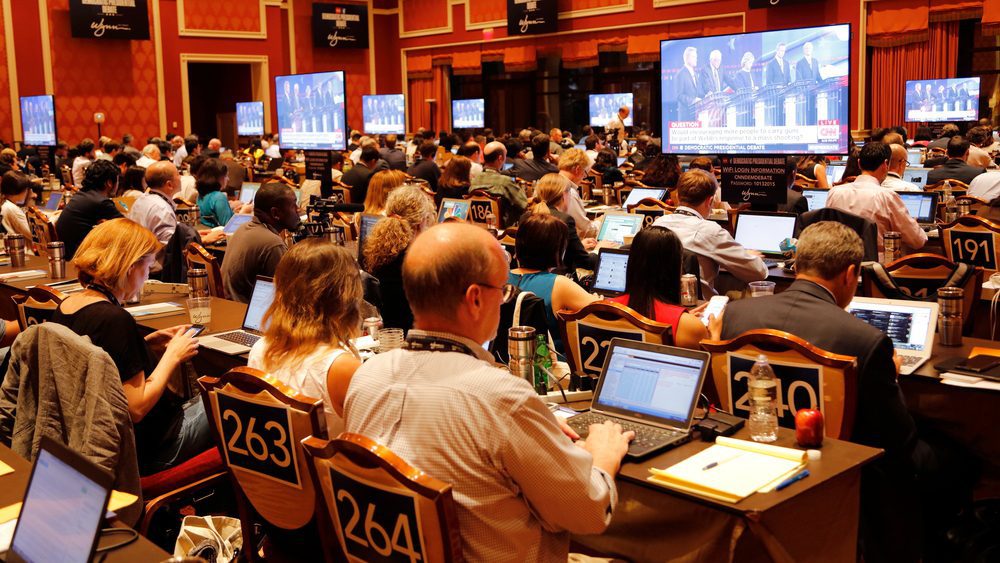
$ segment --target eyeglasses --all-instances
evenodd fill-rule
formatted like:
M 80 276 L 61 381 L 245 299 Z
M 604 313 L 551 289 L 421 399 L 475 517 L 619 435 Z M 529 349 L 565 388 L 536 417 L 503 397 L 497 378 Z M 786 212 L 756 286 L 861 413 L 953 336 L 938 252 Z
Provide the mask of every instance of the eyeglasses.
M 502 305 L 510 302 L 514 295 L 516 287 L 512 284 L 508 283 L 498 287 L 485 283 L 475 282 L 471 285 L 476 285 L 492 289 L 498 290 L 502 292 Z

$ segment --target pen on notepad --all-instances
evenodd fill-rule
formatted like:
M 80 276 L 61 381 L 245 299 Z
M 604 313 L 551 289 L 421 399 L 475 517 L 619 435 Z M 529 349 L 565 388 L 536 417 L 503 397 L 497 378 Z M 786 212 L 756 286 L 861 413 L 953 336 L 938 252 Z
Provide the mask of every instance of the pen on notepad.
M 792 484 L 809 476 L 810 472 L 808 470 L 804 470 L 799 473 L 787 479 L 779 484 L 775 487 L 775 491 L 779 491 L 791 485 Z
M 742 456 L 742 454 L 737 454 L 730 457 L 719 461 L 715 461 L 708 464 L 702 468 L 702 471 L 708 470 L 738 458 Z

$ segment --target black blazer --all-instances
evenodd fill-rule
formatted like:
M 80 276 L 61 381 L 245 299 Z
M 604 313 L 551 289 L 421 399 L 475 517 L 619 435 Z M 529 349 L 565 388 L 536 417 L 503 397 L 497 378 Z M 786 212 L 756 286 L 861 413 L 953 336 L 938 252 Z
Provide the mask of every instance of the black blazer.
M 384 148 L 380 150 L 381 159 L 387 163 L 389 169 L 401 171 L 405 172 L 407 168 L 406 163 L 406 157 L 404 151 L 394 147 L 392 148 Z
M 547 174 L 552 173 L 558 173 L 558 167 L 547 161 L 540 161 L 533 158 L 528 159 L 516 159 L 512 160 L 513 166 L 503 174 L 519 178 L 528 181 L 537 181 Z
M 567 248 L 564 257 L 564 266 L 570 271 L 579 268 L 595 270 L 597 261 L 597 255 L 586 251 L 575 227 L 575 220 L 568 214 L 555 209 L 550 209 L 550 213 L 555 217 L 567 224 L 569 233 Z
M 819 69 L 819 64 L 815 57 L 812 58 L 811 65 L 806 61 L 805 57 L 804 57 L 798 61 L 795 68 L 796 73 L 795 80 L 798 81 L 803 81 L 807 80 L 812 81 L 819 81 L 821 77 Z
M 929 172 L 927 180 L 927 185 L 931 185 L 946 179 L 951 180 L 958 180 L 968 184 L 977 176 L 985 172 L 985 169 L 976 167 L 969 165 L 964 161 L 954 158 L 949 158 L 945 163 Z
M 341 181 L 351 187 L 350 188 L 351 203 L 363 204 L 367 194 L 368 186 L 373 170 L 359 162 L 355 165 L 343 175 Z
M 748 330 L 766 328 L 789 332 L 826 351 L 858 357 L 857 411 L 851 441 L 885 449 L 889 457 L 901 461 L 908 459 L 917 440 L 915 424 L 908 412 L 896 378 L 892 342 L 885 334 L 838 307 L 832 295 L 824 288 L 810 281 L 797 280 L 786 290 L 773 296 L 743 299 L 729 303 L 723 317 L 723 339 L 731 339 Z
M 765 68 L 765 79 L 766 85 L 786 84 L 790 82 L 790 65 L 789 61 L 785 60 L 783 70 L 779 65 L 776 59 L 773 59 L 768 62 Z

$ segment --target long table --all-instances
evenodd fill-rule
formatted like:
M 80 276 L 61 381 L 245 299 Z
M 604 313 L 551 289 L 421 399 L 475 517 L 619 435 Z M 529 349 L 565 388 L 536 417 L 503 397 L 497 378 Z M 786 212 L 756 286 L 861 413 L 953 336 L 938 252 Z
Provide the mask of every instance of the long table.
M 5 507 L 22 501 L 29 481 L 32 465 L 5 446 L 0 443 L 0 460 L 14 469 L 14 472 L 0 477 L 0 505 Z M 120 562 L 154 562 L 166 560 L 171 556 L 141 535 L 136 540 L 123 547 L 109 551 L 105 554 L 99 554 L 94 557 L 93 561 Z M 120 536 L 104 536 L 98 546 L 109 545 L 122 541 Z M 112 527 L 129 528 L 122 523 L 116 520 L 111 523 Z M 58 541 L 57 537 L 52 541 Z

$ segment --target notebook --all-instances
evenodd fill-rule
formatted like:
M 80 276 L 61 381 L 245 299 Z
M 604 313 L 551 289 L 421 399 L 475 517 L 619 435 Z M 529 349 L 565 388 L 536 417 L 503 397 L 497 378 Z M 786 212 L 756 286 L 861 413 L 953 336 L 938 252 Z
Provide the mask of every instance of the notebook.
M 855 297 L 847 308 L 854 316 L 881 330 L 891 338 L 896 352 L 902 359 L 901 374 L 908 375 L 917 370 L 932 354 L 938 314 L 938 303 L 931 302 Z
M 806 451 L 719 436 L 714 445 L 666 469 L 650 468 L 650 482 L 697 495 L 725 502 L 736 503 L 757 492 L 769 492 L 784 480 L 799 472 L 806 464 Z
M 612 242 L 619 245 L 624 243 L 624 236 L 633 236 L 642 228 L 645 216 L 640 214 L 616 213 L 607 213 L 604 217 L 602 225 L 598 235 L 598 240 L 602 242 Z
M 242 185 L 240 192 L 240 201 L 245 204 L 249 204 L 254 201 L 255 195 L 260 186 L 260 183 L 244 182 Z
M 10 563 L 38 561 L 89 562 L 94 554 L 115 477 L 81 455 L 43 435 L 30 477 L 6 559 Z
M 598 260 L 595 272 L 593 289 L 601 295 L 611 297 L 623 294 L 626 286 L 626 274 L 629 256 L 629 250 L 602 248 L 598 254 Z
M 472 203 L 468 200 L 448 198 L 444 198 L 441 202 L 438 215 L 438 223 L 441 223 L 448 219 L 459 219 L 467 222 L 469 216 Z
M 630 192 L 623 205 L 626 208 L 631 205 L 636 205 L 644 199 L 648 198 L 658 200 L 662 200 L 666 193 L 666 189 L 635 188 Z
M 923 168 L 914 168 L 906 167 L 901 178 L 905 181 L 914 184 L 916 188 L 921 189 L 925 188 L 927 181 L 928 175 L 931 169 Z
M 934 192 L 925 193 L 917 192 L 897 192 L 906 207 L 909 214 L 914 219 L 922 226 L 933 226 L 935 223 L 935 216 L 937 208 L 938 193 Z
M 758 251 L 767 256 L 779 258 L 783 255 L 780 244 L 784 239 L 794 237 L 797 219 L 797 215 L 785 213 L 749 211 L 742 211 L 737 214 L 734 239 L 746 249 Z
M 202 337 L 198 340 L 201 346 L 217 350 L 230 355 L 239 355 L 249 352 L 251 348 L 261 337 L 265 328 L 263 321 L 264 316 L 274 299 L 274 284 L 272 278 L 258 276 L 250 300 L 241 329 Z
M 590 411 L 567 419 L 567 424 L 585 439 L 591 424 L 599 424 L 609 420 L 622 425 L 623 429 L 636 431 L 636 438 L 629 444 L 628 456 L 639 457 L 689 441 L 695 408 L 708 370 L 710 355 L 706 352 L 616 338 L 611 340 L 594 394 Z
M 826 201 L 829 194 L 829 190 L 823 189 L 802 189 L 802 196 L 808 201 L 808 209 L 811 211 L 827 207 L 826 206 Z

